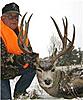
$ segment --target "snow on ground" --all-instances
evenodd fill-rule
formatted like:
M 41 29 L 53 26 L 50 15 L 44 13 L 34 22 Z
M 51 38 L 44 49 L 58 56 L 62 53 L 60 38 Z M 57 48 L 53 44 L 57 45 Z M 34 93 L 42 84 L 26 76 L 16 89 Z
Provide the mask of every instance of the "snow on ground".
M 53 99 L 55 97 L 52 97 L 43 90 L 39 85 L 36 75 L 35 76 L 29 88 L 28 87 L 26 91 L 29 92 L 30 90 L 30 92 L 34 90 L 34 88 L 37 92 L 39 96 L 40 94 L 40 98 L 41 97 L 44 99 L 48 99 L 49 98 Z M 13 94 L 16 82 L 17 82 L 20 77 L 21 76 L 17 76 L 15 79 L 11 80 L 10 81 L 11 88 L 12 92 L 11 90 L 12 95 L 12 99 L 13 98 Z

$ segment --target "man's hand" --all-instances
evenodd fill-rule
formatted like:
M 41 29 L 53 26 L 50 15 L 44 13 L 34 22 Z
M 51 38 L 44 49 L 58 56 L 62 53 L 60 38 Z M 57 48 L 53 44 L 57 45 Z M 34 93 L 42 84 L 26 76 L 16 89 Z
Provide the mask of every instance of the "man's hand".
M 22 65 L 24 65 L 28 63 L 28 64 L 32 64 L 32 63 L 36 62 L 36 58 L 40 55 L 37 53 L 31 52 L 33 53 L 27 54 L 28 53 L 23 54 L 16 56 L 18 55 L 14 56 L 14 60 L 17 64 Z

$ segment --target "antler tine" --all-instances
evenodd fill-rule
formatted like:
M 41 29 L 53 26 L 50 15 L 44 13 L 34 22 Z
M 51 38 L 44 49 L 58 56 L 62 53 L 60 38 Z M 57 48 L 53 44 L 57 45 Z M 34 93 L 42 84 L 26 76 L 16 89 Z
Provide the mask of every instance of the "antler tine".
M 63 49 L 65 49 L 67 44 L 67 34 L 68 22 L 66 16 L 65 18 L 66 22 L 65 23 L 63 17 L 62 19 L 64 28 L 64 32 L 63 45 Z
M 73 25 L 73 30 L 74 28 L 73 33 L 72 44 L 74 43 L 75 37 L 75 25 Z
M 27 13 L 27 11 L 22 18 L 20 26 L 20 31 L 22 34 L 23 30 L 23 22 L 25 17 Z
M 67 37 L 67 39 L 69 42 L 68 46 L 69 46 L 67 49 L 67 51 L 70 51 L 74 48 L 73 43 L 74 45 L 75 35 L 75 26 L 73 24 L 73 37 L 71 42 Z
M 34 13 L 32 13 L 29 18 L 28 21 L 27 23 L 26 21 L 25 29 L 25 33 L 28 33 L 29 25 L 30 20 L 33 14 Z
M 18 37 L 18 44 L 21 50 L 26 53 L 31 53 L 31 51 L 29 51 L 27 47 L 25 45 L 26 40 L 27 36 L 27 31 L 26 31 L 24 36 L 23 34 L 23 22 L 25 17 L 27 13 L 25 13 L 21 21 L 20 27 L 20 31 Z M 29 21 L 25 24 L 26 29 L 27 28 L 27 24 Z M 29 19 L 30 21 L 30 18 Z
M 67 52 L 71 51 L 74 47 L 73 44 L 74 44 L 75 36 L 75 26 L 73 24 L 74 31 L 73 32 L 73 36 L 72 40 L 69 44 L 67 48 L 66 46 L 66 49 L 65 49 L 60 52 L 59 51 L 59 55 L 58 53 L 54 59 L 55 60 L 59 58 L 59 57 L 63 55 Z
M 72 41 L 69 41 L 69 46 L 68 51 L 70 51 L 74 48 L 73 43 L 74 45 L 75 35 L 75 26 L 73 24 L 73 36 Z
M 23 25 L 24 27 L 23 22 L 25 17 L 27 13 L 27 11 L 22 18 L 20 26 L 20 31 L 18 37 L 19 38 L 20 38 L 20 35 L 22 39 L 23 33 Z M 18 40 L 19 40 L 19 39 L 18 39 Z
M 23 37 L 23 44 L 24 50 L 27 50 L 25 51 L 31 53 L 31 50 L 30 52 L 26 46 L 26 41 L 28 33 L 29 25 L 30 20 L 33 14 L 34 13 L 32 13 L 29 18 L 27 22 L 25 22 L 25 33 Z
M 53 18 L 52 16 L 51 18 L 56 28 L 60 38 L 62 41 L 63 43 L 63 37 L 57 24 Z
M 20 31 L 18 37 L 18 44 L 21 50 L 23 50 L 22 44 L 23 32 L 23 22 L 25 17 L 27 13 L 26 12 L 22 18 L 20 26 Z
M 27 37 L 28 33 L 29 25 L 30 20 L 33 14 L 34 13 L 32 13 L 29 18 L 27 22 L 25 22 L 25 29 L 24 40 L 24 44 Z

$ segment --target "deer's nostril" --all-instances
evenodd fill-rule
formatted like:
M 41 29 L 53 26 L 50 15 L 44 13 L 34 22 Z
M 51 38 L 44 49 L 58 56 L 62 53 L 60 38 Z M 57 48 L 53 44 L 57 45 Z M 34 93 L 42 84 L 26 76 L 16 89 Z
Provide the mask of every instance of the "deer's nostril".
M 49 79 L 48 79 L 44 80 L 44 81 L 46 85 L 50 85 L 51 84 L 51 80 Z

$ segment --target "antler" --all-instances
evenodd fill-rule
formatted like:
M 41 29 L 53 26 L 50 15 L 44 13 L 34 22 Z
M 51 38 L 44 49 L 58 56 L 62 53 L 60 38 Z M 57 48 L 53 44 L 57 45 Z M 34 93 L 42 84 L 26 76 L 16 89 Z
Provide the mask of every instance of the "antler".
M 32 13 L 28 20 L 29 21 L 25 22 L 25 34 L 23 34 L 23 28 L 24 24 L 23 26 L 24 19 L 27 13 L 25 13 L 21 21 L 20 27 L 20 31 L 18 37 L 18 44 L 21 50 L 25 53 L 32 53 L 32 51 L 28 50 L 28 47 L 26 45 L 26 41 L 28 33 L 29 25 L 30 20 L 33 14 Z
M 29 50 L 27 46 L 26 45 L 26 40 L 28 39 L 27 36 L 29 27 L 29 23 L 31 18 L 33 14 L 31 14 L 27 22 L 25 22 L 25 34 L 23 34 L 23 25 L 24 27 L 23 22 L 25 17 L 27 13 L 25 13 L 21 21 L 20 27 L 20 31 L 18 37 L 18 44 L 20 48 L 23 52 L 25 54 L 22 55 L 24 59 L 24 63 L 25 62 L 29 63 L 27 62 L 31 63 L 35 62 L 38 57 L 39 59 L 39 54 Z M 17 59 L 18 62 L 19 64 L 19 62 L 18 59 L 19 61 L 19 56 Z
M 62 18 L 64 29 L 64 37 L 63 37 L 57 24 L 53 18 L 51 17 L 52 20 L 57 30 L 59 36 L 62 42 L 63 46 L 62 47 L 62 51 L 61 51 L 53 58 L 54 60 L 52 61 L 54 61 L 59 58 L 59 57 L 63 55 L 67 52 L 71 51 L 74 47 L 73 44 L 74 44 L 75 36 L 75 26 L 73 24 L 73 37 L 71 42 L 67 37 L 68 33 L 67 31 L 68 29 L 68 22 L 66 17 L 65 16 L 66 23 L 63 18 Z M 67 44 L 67 39 L 69 42 L 68 46 Z

